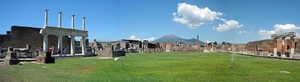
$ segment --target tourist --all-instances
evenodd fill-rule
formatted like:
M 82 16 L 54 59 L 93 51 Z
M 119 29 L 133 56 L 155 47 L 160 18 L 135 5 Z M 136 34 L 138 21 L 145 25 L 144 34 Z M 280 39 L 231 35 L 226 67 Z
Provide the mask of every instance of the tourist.
M 66 54 L 67 50 L 66 48 L 63 48 L 64 54 Z
M 38 55 L 39 49 L 40 48 L 37 48 L 35 49 L 36 55 Z
M 40 47 L 40 51 L 43 51 L 43 47 Z
M 58 54 L 61 54 L 61 47 L 59 47 L 58 50 Z
M 54 46 L 52 46 L 51 56 L 52 55 L 54 55 Z
M 2 48 L 0 46 L 0 54 L 4 53 L 3 52 Z
M 50 51 L 52 56 L 53 54 L 53 52 L 52 54 L 53 50 L 51 46 L 48 50 L 49 53 Z

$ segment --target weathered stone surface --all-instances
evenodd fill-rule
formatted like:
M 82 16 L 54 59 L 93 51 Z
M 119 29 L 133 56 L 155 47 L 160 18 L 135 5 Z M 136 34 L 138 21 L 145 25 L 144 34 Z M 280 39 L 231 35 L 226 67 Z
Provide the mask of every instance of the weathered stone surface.
M 247 43 L 246 50 L 251 51 L 262 51 L 266 52 L 273 53 L 274 48 L 274 44 L 273 41 L 274 43 L 273 39 L 266 39 L 268 40 L 264 40 L 249 42 Z
M 40 52 L 39 56 L 36 57 L 36 62 L 43 64 L 46 63 L 55 63 L 55 57 L 54 59 L 51 55 L 51 52 L 47 52 L 43 51 L 41 52 Z
M 112 48 L 113 50 L 112 45 L 106 45 L 108 46 L 104 46 L 102 51 L 100 51 L 98 52 L 98 56 L 103 57 L 113 57 L 113 53 L 112 55 L 113 52 Z
M 0 46 L 3 47 L 13 46 L 14 47 L 22 47 L 27 44 L 31 44 L 31 50 L 35 50 L 35 48 L 38 48 L 43 46 L 43 35 L 38 32 L 42 29 L 40 28 L 29 27 L 23 26 L 12 26 L 11 29 L 11 33 L 7 35 L 0 35 Z M 58 40 L 58 36 L 54 35 L 49 35 L 48 38 L 48 46 L 50 47 L 55 46 L 55 49 L 53 50 L 57 51 Z M 63 47 L 66 47 L 68 52 L 70 51 L 70 38 L 67 36 L 63 36 Z
M 7 52 L 6 58 L 4 60 L 4 64 L 9 65 L 15 65 L 19 63 L 20 63 L 20 61 L 17 57 L 17 53 L 13 51 L 9 51 L 11 52 Z
M 113 57 L 116 57 L 125 56 L 126 52 L 122 50 L 117 50 L 119 51 L 113 51 Z

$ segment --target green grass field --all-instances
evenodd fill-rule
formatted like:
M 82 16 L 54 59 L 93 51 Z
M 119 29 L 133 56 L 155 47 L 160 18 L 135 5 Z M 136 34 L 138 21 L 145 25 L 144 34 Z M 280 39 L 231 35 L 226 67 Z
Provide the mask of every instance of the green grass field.
M 114 82 L 118 81 L 127 82 L 205 82 L 210 81 L 217 82 L 215 81 L 238 82 L 296 82 L 300 81 L 300 61 L 286 60 L 264 58 L 245 56 L 238 55 L 234 55 L 234 67 L 232 70 L 230 67 L 231 59 L 231 55 L 227 53 L 190 53 L 186 54 L 169 52 L 171 53 L 151 53 L 128 54 L 122 58 L 122 66 L 120 61 L 115 61 L 112 59 L 84 58 L 64 59 L 56 60 L 56 64 L 43 64 L 25 63 L 24 65 L 20 65 L 0 66 L 0 81 L 21 82 L 109 82 Z M 287 71 L 292 73 L 282 73 L 279 71 Z

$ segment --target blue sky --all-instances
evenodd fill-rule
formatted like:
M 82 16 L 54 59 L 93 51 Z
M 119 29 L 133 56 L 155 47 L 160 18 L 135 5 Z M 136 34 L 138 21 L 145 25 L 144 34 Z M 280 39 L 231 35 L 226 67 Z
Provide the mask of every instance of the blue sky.
M 252 41 L 266 39 L 270 38 L 270 34 L 292 31 L 299 33 L 300 25 L 300 11 L 299 0 L 91 0 L 87 1 L 81 0 L 0 0 L 0 22 L 1 34 L 5 34 L 5 32 L 9 30 L 12 25 L 40 27 L 44 26 L 44 10 L 49 9 L 49 26 L 58 26 L 58 12 L 62 10 L 62 26 L 66 28 L 71 28 L 71 14 L 75 14 L 75 29 L 81 29 L 81 20 L 82 16 L 86 16 L 86 30 L 88 30 L 90 42 L 94 39 L 102 41 L 107 41 L 125 39 L 148 39 L 150 40 L 157 39 L 165 35 L 174 34 L 182 38 L 196 38 L 196 35 L 199 35 L 201 41 L 216 41 L 220 42 L 225 41 L 237 43 L 245 43 Z

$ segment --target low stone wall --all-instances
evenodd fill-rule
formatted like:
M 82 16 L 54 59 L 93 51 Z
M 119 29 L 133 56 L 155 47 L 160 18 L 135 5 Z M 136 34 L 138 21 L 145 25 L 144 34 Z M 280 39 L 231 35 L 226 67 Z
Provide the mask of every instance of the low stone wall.
M 163 52 L 163 50 L 158 48 L 146 48 L 148 49 L 144 49 L 144 53 L 156 53 Z
M 255 52 L 251 51 L 241 51 L 237 52 L 227 51 L 229 53 L 242 55 L 249 56 L 263 57 L 274 58 L 285 59 L 300 60 L 300 54 L 295 54 L 288 56 L 274 55 L 274 53 L 270 53 L 266 51 Z M 220 51 L 223 52 L 225 51 Z
M 116 57 L 125 56 L 126 52 L 122 50 L 117 50 L 119 51 L 113 51 L 113 57 Z

